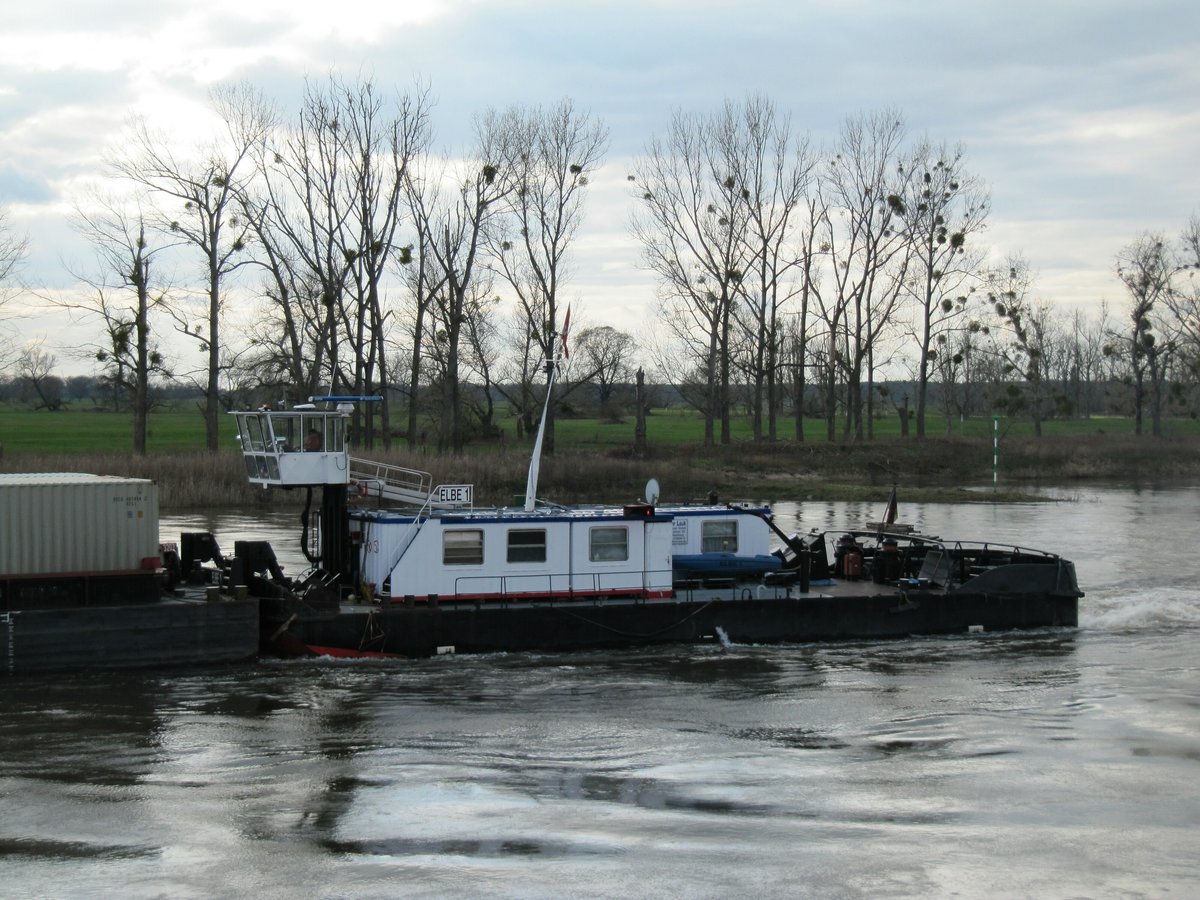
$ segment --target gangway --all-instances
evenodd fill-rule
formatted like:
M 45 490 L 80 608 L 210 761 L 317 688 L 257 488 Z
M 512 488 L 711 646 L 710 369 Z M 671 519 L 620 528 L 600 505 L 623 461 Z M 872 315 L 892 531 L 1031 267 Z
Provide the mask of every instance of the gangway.
M 350 481 L 357 486 L 360 495 L 378 497 L 389 502 L 424 507 L 430 499 L 432 487 L 432 477 L 429 473 L 364 459 L 350 457 Z

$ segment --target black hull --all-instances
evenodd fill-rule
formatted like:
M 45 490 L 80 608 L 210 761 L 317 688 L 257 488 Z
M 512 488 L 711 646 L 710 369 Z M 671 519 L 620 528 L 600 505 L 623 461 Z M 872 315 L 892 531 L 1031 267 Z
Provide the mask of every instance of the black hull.
M 0 613 L 0 670 L 12 674 L 54 671 L 171 667 L 236 662 L 254 658 L 258 651 L 260 607 L 257 598 L 214 601 L 171 599 L 133 605 L 46 609 L 22 609 Z
M 285 653 L 383 654 L 418 658 L 447 652 L 472 653 L 620 648 L 671 643 L 699 643 L 725 640 L 736 643 L 767 643 L 890 638 L 1046 627 L 1068 627 L 1077 625 L 1077 596 L 1044 592 L 1011 594 L 926 591 L 893 592 L 854 596 L 821 595 L 756 597 L 753 588 L 718 596 L 691 595 L 668 600 L 467 604 L 444 603 L 434 606 L 343 607 L 339 612 L 320 616 L 266 616 L 261 630 L 270 652 Z

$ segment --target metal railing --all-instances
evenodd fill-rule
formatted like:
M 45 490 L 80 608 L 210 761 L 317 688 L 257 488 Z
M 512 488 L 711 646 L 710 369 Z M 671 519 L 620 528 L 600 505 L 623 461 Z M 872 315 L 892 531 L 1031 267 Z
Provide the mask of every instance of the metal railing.
M 423 506 L 428 502 L 432 488 L 432 477 L 429 473 L 353 457 L 350 460 L 350 478 L 358 483 L 374 487 L 378 496 L 388 500 L 419 506 Z
M 455 579 L 454 594 L 443 595 L 439 598 L 453 601 L 481 597 L 494 598 L 501 601 L 544 598 L 548 601 L 595 597 L 600 598 L 619 594 L 644 595 L 656 591 L 671 592 L 670 569 L 657 570 L 630 570 L 582 573 L 567 573 L 487 575 L 464 575 Z M 665 576 L 664 584 L 658 585 L 653 583 L 653 575 Z

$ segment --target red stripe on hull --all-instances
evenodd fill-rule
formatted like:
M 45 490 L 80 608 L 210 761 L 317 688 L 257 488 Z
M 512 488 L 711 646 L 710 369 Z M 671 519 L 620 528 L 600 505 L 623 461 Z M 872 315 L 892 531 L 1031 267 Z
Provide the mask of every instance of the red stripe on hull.
M 640 599 L 668 599 L 674 596 L 673 590 L 635 591 L 623 589 L 616 589 L 608 591 L 580 591 L 572 593 L 554 592 L 528 592 L 501 594 L 496 593 L 431 595 L 413 595 L 414 602 L 428 603 L 432 595 L 440 602 L 469 602 L 541 600 L 553 600 L 585 603 L 596 598 L 615 598 L 626 597 Z M 407 601 L 404 595 L 389 595 L 386 600 L 394 604 L 399 604 Z
M 353 650 L 352 649 L 306 644 L 305 647 L 315 655 L 339 658 L 379 658 L 384 659 L 395 658 L 395 654 L 391 654 L 375 651 Z

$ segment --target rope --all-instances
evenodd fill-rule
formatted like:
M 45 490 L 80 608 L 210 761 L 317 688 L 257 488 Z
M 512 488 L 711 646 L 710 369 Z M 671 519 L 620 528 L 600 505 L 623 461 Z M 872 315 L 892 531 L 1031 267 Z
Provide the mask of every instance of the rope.
M 589 625 L 622 637 L 641 639 L 651 638 L 669 631 L 678 627 L 702 612 L 717 601 L 714 599 L 707 602 L 702 606 L 685 616 L 678 621 L 651 632 L 639 633 L 624 631 L 587 618 L 561 606 L 554 606 L 553 608 L 570 617 L 575 618 Z

